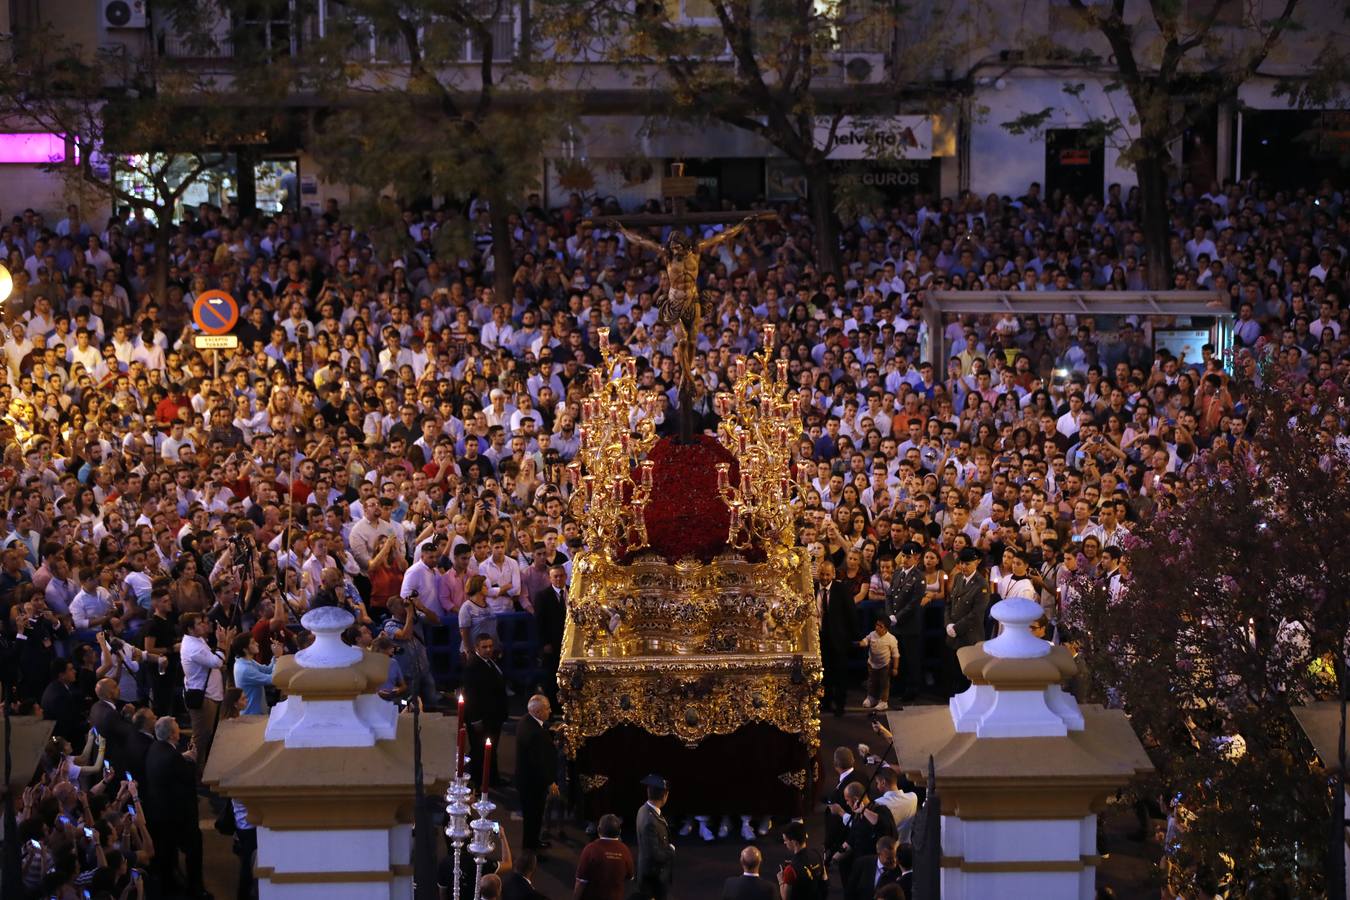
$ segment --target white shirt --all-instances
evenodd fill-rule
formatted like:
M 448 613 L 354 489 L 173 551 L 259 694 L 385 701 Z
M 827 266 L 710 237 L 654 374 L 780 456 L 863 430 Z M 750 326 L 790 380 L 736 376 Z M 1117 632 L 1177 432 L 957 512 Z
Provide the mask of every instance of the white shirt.
M 225 661 L 223 651 L 213 650 L 206 641 L 193 635 L 185 635 L 180 645 L 180 657 L 184 673 L 184 685 L 186 689 L 203 689 L 207 698 L 219 702 L 224 699 L 221 670 Z
M 102 588 L 98 588 L 93 594 L 81 590 L 70 603 L 70 613 L 75 626 L 80 629 L 91 629 L 91 619 L 107 617 L 112 605 Z
M 438 579 L 435 571 L 420 558 L 405 571 L 400 590 L 400 596 L 408 598 L 415 589 L 418 593 L 418 598 L 424 606 L 433 607 L 438 602 Z
M 497 614 L 514 612 L 514 600 L 520 596 L 520 569 L 515 560 L 508 556 L 504 556 L 500 564 L 494 561 L 494 557 L 490 556 L 479 564 L 479 574 L 486 578 L 488 586 L 487 590 L 489 607 Z

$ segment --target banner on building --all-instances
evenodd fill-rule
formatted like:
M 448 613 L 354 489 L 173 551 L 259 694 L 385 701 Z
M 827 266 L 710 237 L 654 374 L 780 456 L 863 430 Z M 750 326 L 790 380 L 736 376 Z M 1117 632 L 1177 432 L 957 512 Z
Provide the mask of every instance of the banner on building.
M 930 117 L 917 115 L 895 116 L 846 116 L 841 118 L 835 132 L 835 142 L 827 157 L 834 160 L 865 159 L 927 159 L 933 155 L 933 125 Z M 824 147 L 829 137 L 832 117 L 817 117 L 815 124 L 815 141 L 817 147 Z

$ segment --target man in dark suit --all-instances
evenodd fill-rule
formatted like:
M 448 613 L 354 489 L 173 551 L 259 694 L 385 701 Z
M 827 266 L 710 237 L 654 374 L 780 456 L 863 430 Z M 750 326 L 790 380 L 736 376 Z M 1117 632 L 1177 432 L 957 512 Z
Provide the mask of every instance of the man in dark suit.
M 904 872 L 898 864 L 896 855 L 897 843 L 893 837 L 883 836 L 876 841 L 875 853 L 862 856 L 856 860 L 844 885 L 844 900 L 872 900 L 878 890 L 890 884 L 900 884 Z
M 148 752 L 155 742 L 154 731 L 156 720 L 153 710 L 146 707 L 137 711 L 132 717 L 131 724 L 133 730 L 128 739 L 126 755 L 127 759 L 127 772 L 139 783 L 145 783 L 147 776 L 146 766 L 148 758 Z
M 520 795 L 524 825 L 522 845 L 526 850 L 541 850 L 551 846 L 540 835 L 547 798 L 558 793 L 556 778 L 558 761 L 553 736 L 547 725 L 551 710 L 548 698 L 536 693 L 527 703 L 527 715 L 521 719 L 517 729 L 517 744 L 516 783 Z
M 842 810 L 848 814 L 844 844 L 838 860 L 841 878 L 844 884 L 848 883 L 851 871 L 857 860 L 874 848 L 879 837 L 896 837 L 896 826 L 890 809 L 868 799 L 865 784 L 853 782 L 845 786 L 845 804 Z
M 636 895 L 644 900 L 665 900 L 669 895 L 674 872 L 675 849 L 671 843 L 669 826 L 661 812 L 669 797 L 668 783 L 660 775 L 649 775 L 641 781 L 647 788 L 647 802 L 639 809 L 636 820 L 638 850 Z
M 204 893 L 202 878 L 202 840 L 198 816 L 196 766 L 194 750 L 185 755 L 177 750 L 180 734 L 177 722 L 167 715 L 155 723 L 156 740 L 146 754 L 146 779 L 141 791 L 148 826 L 155 844 L 154 863 L 167 896 L 201 897 Z M 177 859 L 180 851 L 184 854 L 188 888 L 185 893 L 177 889 Z
M 840 746 L 833 751 L 832 761 L 837 777 L 835 784 L 828 789 L 824 795 L 827 805 L 825 814 L 824 849 L 827 868 L 831 857 L 839 853 L 846 842 L 848 829 L 843 820 L 843 815 L 847 812 L 845 792 L 849 784 L 856 783 L 866 785 L 864 775 L 856 769 L 854 752 L 846 746 Z
M 541 589 L 531 598 L 537 622 L 540 647 L 540 662 L 543 693 L 548 698 L 551 705 L 557 705 L 557 671 L 559 666 L 566 614 L 566 571 L 562 565 L 552 565 L 549 570 L 549 585 Z
M 128 771 L 128 765 L 131 739 L 135 729 L 123 715 L 118 703 L 121 691 L 117 682 L 109 677 L 98 680 L 95 689 L 97 700 L 91 709 L 89 715 L 90 722 L 107 741 L 106 758 L 120 775 Z
M 947 649 L 944 664 L 948 693 L 959 693 L 969 686 L 969 682 L 961 672 L 956 654 L 960 648 L 973 645 L 984 639 L 985 618 L 989 603 L 988 582 L 979 571 L 982 556 L 977 548 L 967 547 L 961 550 L 944 613 Z
M 547 900 L 546 896 L 534 888 L 532 881 L 537 865 L 537 859 L 534 851 L 524 850 L 513 856 L 513 867 L 502 879 L 502 900 Z
M 53 734 L 65 739 L 75 748 L 82 747 L 85 740 L 87 729 L 79 694 L 75 687 L 77 673 L 74 664 L 68 660 L 60 659 L 52 662 L 52 678 L 41 695 L 41 706 L 44 720 L 55 722 Z
M 475 640 L 474 653 L 464 671 L 465 720 L 468 724 L 470 739 L 470 776 L 475 779 L 481 778 L 485 739 L 491 739 L 493 746 L 499 748 L 502 725 L 507 717 L 507 698 L 505 677 L 495 659 L 495 641 L 490 634 L 481 634 Z M 490 785 L 498 784 L 498 754 L 493 755 Z
M 854 599 L 846 585 L 836 580 L 834 565 L 827 560 L 822 560 L 817 566 L 817 600 L 821 613 L 821 625 L 820 642 L 823 672 L 822 708 L 832 708 L 836 717 L 844 714 L 847 686 L 847 655 L 858 639 L 858 629 Z
M 913 541 L 907 541 L 900 548 L 895 571 L 885 600 L 886 612 L 900 648 L 901 663 L 905 672 L 902 696 L 902 702 L 911 702 L 917 696 L 922 685 L 923 627 L 923 600 L 926 590 L 923 572 L 920 563 L 921 547 Z
M 726 878 L 720 900 L 777 900 L 778 893 L 775 884 L 761 875 L 762 855 L 759 849 L 752 845 L 744 848 L 740 853 L 741 875 Z

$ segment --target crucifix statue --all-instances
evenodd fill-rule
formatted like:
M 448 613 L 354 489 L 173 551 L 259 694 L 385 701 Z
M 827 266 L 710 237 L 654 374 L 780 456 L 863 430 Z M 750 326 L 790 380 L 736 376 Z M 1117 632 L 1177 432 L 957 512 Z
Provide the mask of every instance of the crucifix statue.
M 713 236 L 694 243 L 683 231 L 673 230 L 664 246 L 629 230 L 615 219 L 609 223 L 619 231 L 631 245 L 653 252 L 664 259 L 667 281 L 666 289 L 657 293 L 654 299 L 662 321 L 671 327 L 676 336 L 676 359 L 680 367 L 680 428 L 682 440 L 692 437 L 692 416 L 694 363 L 697 335 L 705 317 L 699 283 L 701 255 L 741 234 L 757 219 L 777 217 L 775 213 L 753 213 Z

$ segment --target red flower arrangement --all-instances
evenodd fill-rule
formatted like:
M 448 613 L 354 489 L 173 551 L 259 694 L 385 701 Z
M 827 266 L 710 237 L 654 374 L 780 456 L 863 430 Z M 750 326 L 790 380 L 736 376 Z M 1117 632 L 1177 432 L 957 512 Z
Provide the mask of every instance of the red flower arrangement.
M 657 442 L 647 456 L 653 463 L 652 487 L 644 518 L 649 546 L 641 552 L 654 551 L 672 564 L 690 556 L 706 564 L 726 548 L 730 513 L 718 491 L 716 465 L 730 463 L 732 484 L 739 479 L 737 464 L 732 454 L 711 436 L 699 435 L 689 444 L 667 437 Z

